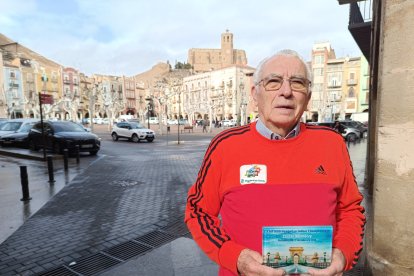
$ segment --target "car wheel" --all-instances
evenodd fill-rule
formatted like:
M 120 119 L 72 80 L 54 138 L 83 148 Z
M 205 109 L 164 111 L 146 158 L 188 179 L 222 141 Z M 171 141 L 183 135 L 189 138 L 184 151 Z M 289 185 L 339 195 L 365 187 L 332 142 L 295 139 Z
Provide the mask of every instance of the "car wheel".
M 33 140 L 30 140 L 29 143 L 29 149 L 33 151 L 37 151 L 37 148 Z
M 132 141 L 136 143 L 140 142 L 139 141 L 139 139 L 137 135 L 135 134 L 133 134 L 131 138 Z
M 348 134 L 346 138 L 348 139 L 346 140 L 352 142 L 356 141 L 357 137 L 357 135 L 353 133 L 349 133 L 351 134 Z
M 53 146 L 53 152 L 57 154 L 61 154 L 61 147 L 59 143 L 57 142 L 55 142 Z
M 112 137 L 113 142 L 114 141 L 118 141 L 118 136 L 115 132 L 111 134 L 113 135 L 111 135 Z
M 153 142 L 154 138 L 147 138 L 148 143 L 149 142 Z
M 97 155 L 97 152 L 99 151 L 91 151 L 89 152 L 91 156 L 93 156 Z

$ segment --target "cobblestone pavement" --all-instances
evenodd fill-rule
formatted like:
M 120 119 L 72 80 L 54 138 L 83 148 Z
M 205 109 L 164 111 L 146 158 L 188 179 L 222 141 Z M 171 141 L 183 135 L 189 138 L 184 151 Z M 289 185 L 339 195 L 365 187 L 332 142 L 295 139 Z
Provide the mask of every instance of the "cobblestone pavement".
M 0 246 L 0 275 L 6 275 L 29 275 L 47 270 L 61 264 L 69 262 L 131 239 L 155 229 L 160 226 L 183 219 L 184 205 L 188 188 L 195 177 L 208 141 L 186 142 L 185 145 L 173 146 L 162 143 L 143 143 L 127 156 L 113 155 L 102 158 L 76 177 Z
M 134 148 L 124 155 L 116 154 L 116 151 L 108 152 L 78 175 L 36 213 L 32 216 L 12 235 L 0 245 L 0 275 L 31 275 L 45 272 L 64 264 L 69 274 L 49 274 L 53 275 L 80 275 L 75 273 L 70 274 L 70 265 L 98 253 L 104 257 L 109 258 L 104 251 L 129 242 L 133 239 L 177 223 L 182 223 L 187 191 L 195 178 L 205 150 L 212 136 L 207 136 L 192 139 L 188 138 L 179 146 L 161 139 L 153 143 L 141 143 L 136 146 L 127 142 L 119 145 Z M 356 160 L 362 158 L 365 141 L 359 145 L 350 145 L 351 158 L 356 152 Z M 363 178 L 363 164 L 354 165 L 357 178 Z M 81 275 L 92 275 L 98 271 L 90 270 Z M 112 258 L 112 262 L 119 263 L 120 259 Z

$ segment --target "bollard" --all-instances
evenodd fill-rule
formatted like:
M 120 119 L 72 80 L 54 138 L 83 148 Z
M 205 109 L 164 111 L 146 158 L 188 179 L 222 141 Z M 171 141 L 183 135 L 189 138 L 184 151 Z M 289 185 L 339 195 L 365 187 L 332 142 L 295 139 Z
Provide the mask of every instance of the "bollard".
M 22 191 L 23 197 L 19 200 L 23 201 L 27 201 L 32 199 L 29 194 L 29 186 L 28 180 L 27 167 L 25 166 L 20 166 L 20 171 L 21 181 Z
M 79 164 L 80 162 L 80 154 L 79 145 L 76 145 L 75 147 L 76 159 L 76 163 Z
M 67 171 L 68 169 L 68 149 L 64 149 L 63 151 L 64 155 L 63 153 L 64 161 L 64 170 Z
M 47 158 L 48 171 L 49 177 L 49 183 L 53 184 L 55 182 L 54 177 L 53 161 L 52 156 L 48 155 Z

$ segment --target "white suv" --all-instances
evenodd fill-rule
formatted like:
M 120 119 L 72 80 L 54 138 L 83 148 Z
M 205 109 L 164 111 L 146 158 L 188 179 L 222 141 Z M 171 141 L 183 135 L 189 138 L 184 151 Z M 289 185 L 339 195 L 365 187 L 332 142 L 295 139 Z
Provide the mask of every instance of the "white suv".
M 120 122 L 113 126 L 113 127 L 111 135 L 114 142 L 115 141 L 116 141 L 120 138 L 126 138 L 134 142 L 138 142 L 141 140 L 148 140 L 146 141 L 151 142 L 155 139 L 155 134 L 153 130 L 149 129 L 146 128 L 139 123 L 133 122 Z

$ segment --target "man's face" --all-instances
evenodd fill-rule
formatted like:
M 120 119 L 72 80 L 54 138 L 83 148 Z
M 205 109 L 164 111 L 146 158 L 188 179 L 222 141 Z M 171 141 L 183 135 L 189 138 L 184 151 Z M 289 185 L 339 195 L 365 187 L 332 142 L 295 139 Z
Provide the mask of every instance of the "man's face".
M 300 92 L 291 89 L 288 79 L 297 77 L 298 78 L 306 79 L 306 69 L 303 63 L 297 57 L 291 56 L 277 56 L 270 60 L 264 65 L 260 79 L 263 79 L 273 75 L 284 78 L 282 85 L 278 90 L 266 91 L 264 86 L 264 82 L 254 86 L 251 91 L 253 99 L 258 108 L 259 116 L 262 122 L 271 130 L 281 135 L 287 135 L 290 130 L 296 125 L 305 110 L 310 98 L 310 90 Z

